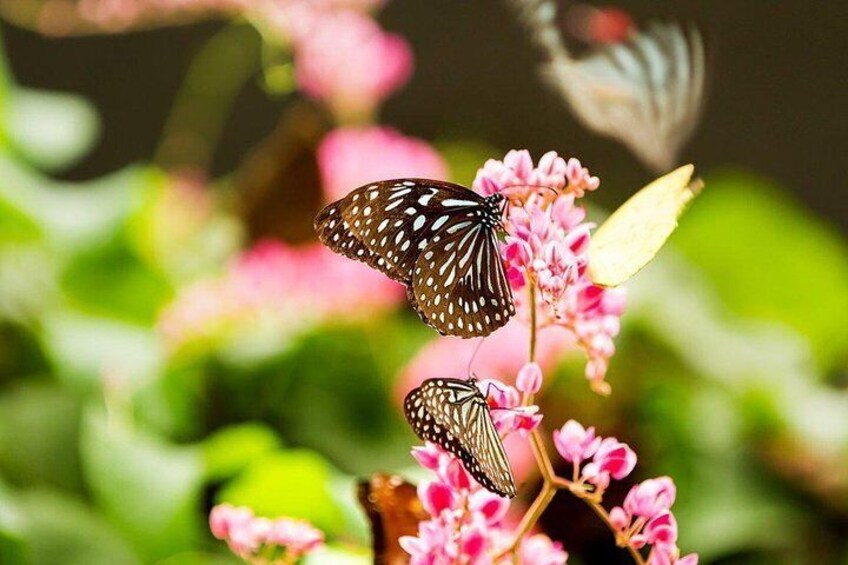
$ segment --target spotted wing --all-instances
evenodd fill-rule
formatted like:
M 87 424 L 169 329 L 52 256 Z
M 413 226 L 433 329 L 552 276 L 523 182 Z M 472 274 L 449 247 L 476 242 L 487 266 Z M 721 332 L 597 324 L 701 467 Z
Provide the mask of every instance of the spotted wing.
M 341 213 L 350 230 L 367 249 L 385 261 L 403 282 L 410 283 L 415 262 L 428 243 L 439 240 L 459 222 L 481 222 L 483 198 L 467 188 L 451 183 L 426 179 L 398 179 L 374 183 L 358 188 L 345 198 Z
M 346 204 L 344 199 L 324 208 L 315 219 L 314 226 L 321 241 L 333 251 L 349 258 L 363 262 L 387 275 L 393 279 L 406 283 L 407 279 L 399 274 L 385 259 L 374 253 L 363 244 L 351 229 L 347 221 L 343 217 L 341 211 Z
M 440 240 L 431 242 L 417 260 L 413 274 L 412 295 L 415 300 L 414 304 L 421 317 L 442 334 L 470 337 L 484 336 L 501 327 L 515 314 L 515 308 L 510 288 L 507 282 L 498 242 L 494 229 L 480 223 L 465 224 L 460 222 L 454 225 L 456 231 L 445 234 Z
M 485 488 L 502 496 L 513 497 L 516 493 L 514 477 L 501 440 L 496 430 L 484 397 L 473 383 L 455 379 L 432 379 L 425 382 L 407 396 L 404 407 L 407 418 L 418 436 L 435 443 L 459 458 L 466 470 Z

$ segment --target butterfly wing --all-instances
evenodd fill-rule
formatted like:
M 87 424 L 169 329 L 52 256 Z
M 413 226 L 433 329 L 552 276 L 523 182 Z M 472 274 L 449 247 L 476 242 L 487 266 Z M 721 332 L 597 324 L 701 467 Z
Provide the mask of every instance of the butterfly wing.
M 394 280 L 405 283 L 406 279 L 399 274 L 385 259 L 374 253 L 363 244 L 351 229 L 347 221 L 343 217 L 341 212 L 346 200 L 341 200 L 324 208 L 315 219 L 314 226 L 320 240 L 333 251 L 349 258 L 363 262 L 387 275 Z
M 413 273 L 412 292 L 419 315 L 442 334 L 470 337 L 484 336 L 501 327 L 514 315 L 515 309 L 510 288 L 506 278 L 497 238 L 494 231 L 479 223 L 466 224 L 457 222 L 452 233 L 446 229 L 443 238 L 431 242 L 417 259 Z
M 366 248 L 382 259 L 409 284 L 415 262 L 426 245 L 473 210 L 482 210 L 483 198 L 467 188 L 452 183 L 423 179 L 399 179 L 378 182 L 356 189 L 345 200 L 349 202 L 340 211 L 350 229 Z
M 430 379 L 409 394 L 405 402 L 405 412 L 418 437 L 435 443 L 459 458 L 466 470 L 485 488 L 502 496 L 513 497 L 517 493 L 513 474 L 501 440 L 495 428 L 484 397 L 472 382 L 453 379 Z
M 409 554 L 400 546 L 398 539 L 403 536 L 417 534 L 420 522 L 426 520 L 429 516 L 418 497 L 416 486 L 395 475 L 379 473 L 373 475 L 367 480 L 359 481 L 357 491 L 359 502 L 365 510 L 371 524 L 374 559 L 375 565 L 403 565 L 409 563 Z

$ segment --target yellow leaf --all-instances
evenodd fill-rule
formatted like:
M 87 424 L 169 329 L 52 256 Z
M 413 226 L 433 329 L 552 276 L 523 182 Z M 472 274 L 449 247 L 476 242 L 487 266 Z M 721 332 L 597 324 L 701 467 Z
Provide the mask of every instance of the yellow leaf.
M 629 279 L 651 261 L 677 226 L 677 220 L 690 200 L 695 196 L 702 186 L 700 179 L 690 183 L 695 167 L 689 163 L 655 180 L 631 197 L 607 219 L 593 235 L 589 250 L 589 277 L 595 284 L 608 287 L 620 285 Z

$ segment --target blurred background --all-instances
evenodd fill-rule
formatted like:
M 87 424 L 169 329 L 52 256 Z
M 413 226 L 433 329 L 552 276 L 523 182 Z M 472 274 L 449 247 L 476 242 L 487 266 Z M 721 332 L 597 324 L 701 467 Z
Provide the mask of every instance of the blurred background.
M 354 480 L 377 471 L 414 471 L 408 448 L 416 442 L 401 416 L 399 398 L 419 372 L 453 369 L 448 351 L 406 306 L 401 289 L 316 245 L 311 220 L 320 205 L 367 181 L 396 176 L 444 177 L 469 186 L 483 162 L 515 147 L 576 157 L 602 180 L 589 211 L 597 220 L 658 174 L 613 136 L 599 135 L 539 73 L 547 54 L 506 1 L 342 1 L 322 0 L 318 19 L 308 10 L 276 11 L 281 3 L 242 0 L 0 0 L 0 319 L 0 563 L 227 563 L 234 559 L 208 532 L 205 516 L 217 501 L 250 505 L 260 513 L 307 518 L 327 533 L 336 562 L 369 562 L 368 524 L 355 502 Z M 702 563 L 848 563 L 848 201 L 840 156 L 846 153 L 844 6 L 785 1 L 776 4 L 624 1 L 613 8 L 561 5 L 557 22 L 570 54 L 585 61 L 658 19 L 700 29 L 706 48 L 704 107 L 691 108 L 691 137 L 679 153 L 669 149 L 670 164 L 693 162 L 707 185 L 658 259 L 628 284 L 628 307 L 608 376 L 613 396 L 597 397 L 584 382 L 582 353 L 564 344 L 550 357 L 543 409 L 551 426 L 572 417 L 631 444 L 641 457 L 634 479 L 668 474 L 677 482 L 681 548 L 700 553 Z M 564 543 L 573 563 L 629 563 L 601 523 L 580 503 L 561 494 L 542 519 L 543 529 Z M 519 352 L 491 364 L 496 377 L 513 379 L 526 345 L 508 335 L 498 343 Z

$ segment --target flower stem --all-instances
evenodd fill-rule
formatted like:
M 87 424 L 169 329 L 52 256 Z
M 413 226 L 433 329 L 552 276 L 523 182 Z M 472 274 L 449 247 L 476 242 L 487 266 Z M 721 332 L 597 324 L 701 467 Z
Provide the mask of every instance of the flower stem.
M 578 481 L 578 472 L 575 466 L 575 480 L 573 481 L 557 476 L 555 472 L 538 427 L 530 436 L 531 447 L 543 481 L 542 488 L 520 522 L 512 543 L 497 557 L 499 558 L 510 553 L 514 553 L 523 539 L 538 521 L 558 490 L 567 490 L 588 504 L 592 509 L 614 534 L 617 546 L 626 548 L 637 565 L 645 565 L 645 560 L 637 549 L 631 544 L 629 533 L 617 531 L 613 525 L 607 512 L 600 503 L 595 492 L 587 492 L 584 485 Z M 530 362 L 535 361 L 537 328 L 536 323 L 536 307 L 535 284 L 529 284 L 530 324 L 530 334 L 529 357 Z M 532 395 L 525 395 L 524 404 L 532 403 L 533 399 Z
M 530 362 L 534 362 L 536 353 L 536 336 L 537 332 L 536 321 L 536 301 L 535 284 L 528 284 L 529 292 L 530 325 L 529 361 Z

